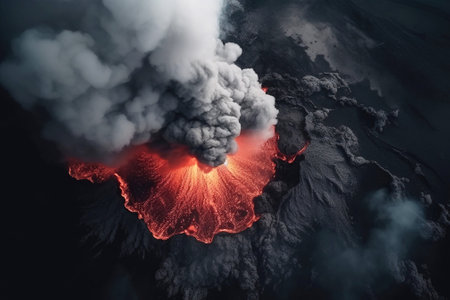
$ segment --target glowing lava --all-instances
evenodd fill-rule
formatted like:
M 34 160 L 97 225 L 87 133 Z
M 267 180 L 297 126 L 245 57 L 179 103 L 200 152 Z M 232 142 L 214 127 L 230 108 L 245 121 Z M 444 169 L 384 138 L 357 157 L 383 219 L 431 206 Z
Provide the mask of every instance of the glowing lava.
M 305 145 L 301 148 L 295 153 L 293 154 L 285 154 L 278 150 L 275 157 L 286 162 L 290 164 L 294 162 L 296 158 L 302 154 L 308 147 L 310 143 L 309 141 L 306 141 Z M 279 136 L 277 133 L 277 141 L 279 140 Z
M 237 233 L 249 228 L 258 218 L 255 214 L 253 199 L 262 193 L 263 189 L 275 174 L 274 157 L 290 162 L 299 154 L 291 157 L 279 153 L 277 145 L 277 135 L 263 143 L 260 139 L 250 136 L 241 136 L 236 139 L 239 149 L 235 154 L 229 155 L 226 164 L 213 168 L 203 165 L 185 151 L 178 151 L 174 154 L 163 157 L 145 146 L 138 147 L 121 166 L 113 168 L 99 164 L 70 161 L 69 174 L 78 180 L 85 179 L 95 182 L 102 182 L 114 176 L 118 180 L 122 196 L 125 200 L 125 207 L 129 210 L 137 213 L 139 218 L 143 219 L 156 239 L 167 239 L 174 235 L 184 233 L 192 236 L 203 243 L 211 243 L 215 234 L 222 232 Z M 305 146 L 299 153 L 304 152 Z

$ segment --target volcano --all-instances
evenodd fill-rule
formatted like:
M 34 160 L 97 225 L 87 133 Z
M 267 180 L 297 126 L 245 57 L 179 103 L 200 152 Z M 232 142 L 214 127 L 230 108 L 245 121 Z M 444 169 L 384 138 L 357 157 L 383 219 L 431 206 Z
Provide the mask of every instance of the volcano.
M 253 199 L 261 194 L 264 188 L 274 175 L 276 166 L 274 159 L 281 159 L 289 163 L 306 149 L 306 146 L 293 155 L 288 156 L 280 153 L 277 146 L 278 136 L 276 135 L 266 141 L 260 137 L 249 134 L 243 134 L 236 139 L 239 149 L 235 154 L 229 155 L 225 164 L 214 168 L 204 165 L 182 148 L 177 149 L 166 155 L 153 151 L 147 146 L 140 146 L 133 150 L 124 163 L 116 167 L 109 167 L 99 163 L 89 163 L 73 160 L 69 163 L 69 174 L 76 179 L 81 180 L 85 179 L 95 183 L 100 183 L 115 177 L 118 182 L 127 209 L 136 213 L 143 220 L 155 238 L 165 240 L 177 234 L 188 234 L 205 243 L 211 243 L 215 235 L 221 232 L 238 233 L 252 226 L 258 219 L 254 211 Z

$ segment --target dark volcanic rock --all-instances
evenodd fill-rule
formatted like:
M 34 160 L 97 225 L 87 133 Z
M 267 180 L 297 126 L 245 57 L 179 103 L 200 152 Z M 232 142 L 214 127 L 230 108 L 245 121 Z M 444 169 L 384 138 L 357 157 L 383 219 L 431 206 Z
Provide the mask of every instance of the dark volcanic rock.
M 364 58 L 344 70 L 363 66 L 374 46 L 358 56 L 357 49 L 334 50 L 327 55 L 329 41 L 323 41 L 323 47 L 307 47 L 310 37 L 289 34 L 280 18 L 271 18 L 273 2 L 263 4 L 252 1 L 242 1 L 230 11 L 231 27 L 225 36 L 243 47 L 243 56 L 238 60 L 241 67 L 254 67 L 270 95 L 276 96 L 279 112 L 277 129 L 280 150 L 287 154 L 295 153 L 310 140 L 308 149 L 290 165 L 277 160 L 277 174 L 262 195 L 255 199 L 255 207 L 260 219 L 253 227 L 239 234 L 219 234 L 210 245 L 202 244 L 190 237 L 177 236 L 165 242 L 154 241 L 140 224 L 122 226 L 131 222 L 126 211 L 114 208 L 106 209 L 103 202 L 82 220 L 93 229 L 90 234 L 108 243 L 120 228 L 131 228 L 122 248 L 126 252 L 163 253 L 155 278 L 166 290 L 169 297 L 181 295 L 184 299 L 202 299 L 222 293 L 233 285 L 232 297 L 292 299 L 304 295 L 306 299 L 327 298 L 376 298 L 393 297 L 398 293 L 419 299 L 438 299 L 440 290 L 432 284 L 441 274 L 433 274 L 433 264 L 427 269 L 418 266 L 434 262 L 420 252 L 427 249 L 416 245 L 435 243 L 443 239 L 450 222 L 442 178 L 436 170 L 412 152 L 397 145 L 390 135 L 398 129 L 403 111 L 372 90 L 370 86 L 332 69 L 343 66 L 335 61 L 345 52 L 350 62 L 354 56 Z M 327 36 L 338 44 L 342 26 L 335 35 L 322 19 L 316 23 L 301 23 L 314 36 Z M 358 45 L 370 43 L 349 21 L 347 29 Z M 307 7 L 316 12 L 323 1 L 300 1 Z M 325 17 L 353 5 L 337 0 L 343 7 L 333 12 L 328 8 L 323 11 Z M 422 198 L 427 208 L 416 203 Z M 318 51 L 313 57 L 311 49 Z M 356 70 L 350 75 L 361 74 Z M 401 135 L 410 134 L 406 129 Z

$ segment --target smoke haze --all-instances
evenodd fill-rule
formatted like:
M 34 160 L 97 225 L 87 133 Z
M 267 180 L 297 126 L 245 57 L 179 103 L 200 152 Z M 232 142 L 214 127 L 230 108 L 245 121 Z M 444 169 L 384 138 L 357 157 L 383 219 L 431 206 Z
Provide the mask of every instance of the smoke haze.
M 385 289 L 395 280 L 402 282 L 409 280 L 405 274 L 405 270 L 409 268 L 418 268 L 406 258 L 414 243 L 426 226 L 423 209 L 417 202 L 407 199 L 390 199 L 388 193 L 384 190 L 379 190 L 371 195 L 366 201 L 369 211 L 374 215 L 376 222 L 369 234 L 366 241 L 345 246 L 336 236 L 328 232 L 322 232 L 319 237 L 317 253 L 314 259 L 317 263 L 317 270 L 322 275 L 318 280 L 320 285 L 331 292 L 333 299 L 359 299 L 367 297 L 367 287 L 371 286 L 379 290 Z M 425 289 L 434 292 L 433 287 Z M 420 294 L 424 291 L 416 291 Z M 436 296 L 428 299 L 437 298 Z

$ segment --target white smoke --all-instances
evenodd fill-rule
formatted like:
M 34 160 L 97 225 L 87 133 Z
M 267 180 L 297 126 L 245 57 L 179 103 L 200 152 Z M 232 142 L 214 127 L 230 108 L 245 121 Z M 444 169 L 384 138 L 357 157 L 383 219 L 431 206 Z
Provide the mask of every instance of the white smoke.
M 169 142 L 186 145 L 199 160 L 213 166 L 224 164 L 227 154 L 236 151 L 235 138 L 244 130 L 265 132 L 276 123 L 277 110 L 274 105 L 274 98 L 262 92 L 256 73 L 250 69 L 240 69 L 235 63 L 243 50 L 234 43 L 224 43 L 219 40 L 219 22 L 223 5 L 221 0 L 105 0 L 90 2 L 85 11 L 96 11 L 88 15 L 78 31 L 65 30 L 58 32 L 45 29 L 31 29 L 23 33 L 13 44 L 14 57 L 0 65 L 0 81 L 26 109 L 40 107 L 46 110 L 51 119 L 46 130 L 47 137 L 57 141 L 69 154 L 106 156 L 119 152 L 129 145 L 147 142 L 157 133 Z

